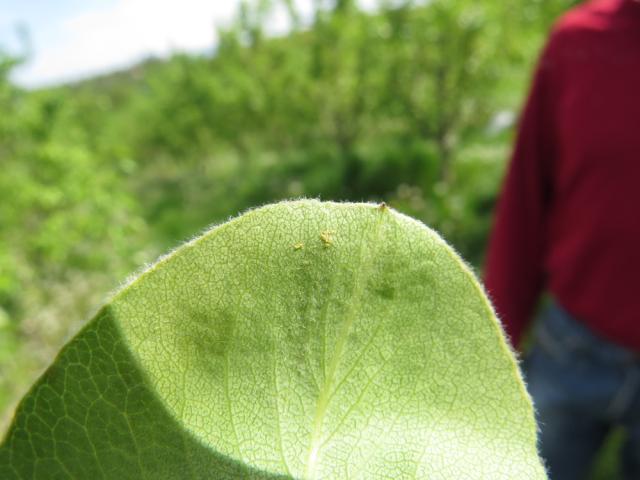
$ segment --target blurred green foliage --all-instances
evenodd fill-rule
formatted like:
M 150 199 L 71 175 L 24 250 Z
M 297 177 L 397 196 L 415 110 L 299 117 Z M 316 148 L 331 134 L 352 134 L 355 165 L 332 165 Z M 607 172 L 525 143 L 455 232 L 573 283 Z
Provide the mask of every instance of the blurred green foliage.
M 101 302 L 102 296 L 129 272 L 208 225 L 255 205 L 286 198 L 306 196 L 340 200 L 382 200 L 438 229 L 474 267 L 480 265 L 499 183 L 510 148 L 513 122 L 528 86 L 531 70 L 552 21 L 575 0 L 434 0 L 423 2 L 382 0 L 375 12 L 361 10 L 354 0 L 315 0 L 312 18 L 303 18 L 292 0 L 259 0 L 243 3 L 232 25 L 219 29 L 215 55 L 177 54 L 167 60 L 150 60 L 129 70 L 73 84 L 28 92 L 11 83 L 10 74 L 21 60 L 0 50 L 0 359 L 0 431 L 5 426 L 15 402 L 64 342 Z M 285 14 L 291 28 L 285 36 L 268 33 L 272 19 Z M 606 466 L 600 478 L 612 478 Z

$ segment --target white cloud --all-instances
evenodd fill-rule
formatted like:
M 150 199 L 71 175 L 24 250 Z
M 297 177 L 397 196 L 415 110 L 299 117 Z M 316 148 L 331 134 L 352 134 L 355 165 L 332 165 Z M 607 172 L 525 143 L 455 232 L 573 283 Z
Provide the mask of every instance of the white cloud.
M 41 39 L 33 44 L 34 53 L 31 61 L 16 72 L 15 79 L 20 84 L 33 87 L 54 84 L 130 66 L 148 56 L 164 56 L 176 51 L 202 51 L 215 46 L 215 25 L 228 23 L 235 15 L 240 0 L 112 0 L 108 3 L 97 6 L 88 2 L 84 3 L 85 10 L 69 16 L 58 25 L 49 25 L 52 40 Z M 272 20 L 271 31 L 281 33 L 287 29 L 284 12 L 279 11 Z M 303 16 L 311 15 L 312 0 L 296 0 Z M 377 0 L 360 0 L 361 5 L 370 10 Z
M 60 27 L 59 38 L 55 45 L 34 45 L 35 53 L 34 58 L 19 74 L 17 79 L 21 84 L 32 85 L 49 84 L 102 72 L 129 65 L 149 55 L 166 55 L 177 50 L 201 50 L 212 47 L 215 42 L 215 25 L 221 22 L 227 22 L 233 17 L 236 7 L 235 2 L 217 2 L 213 0 L 191 0 L 169 1 L 147 0 L 117 0 L 111 5 L 100 9 L 81 12 L 66 19 Z

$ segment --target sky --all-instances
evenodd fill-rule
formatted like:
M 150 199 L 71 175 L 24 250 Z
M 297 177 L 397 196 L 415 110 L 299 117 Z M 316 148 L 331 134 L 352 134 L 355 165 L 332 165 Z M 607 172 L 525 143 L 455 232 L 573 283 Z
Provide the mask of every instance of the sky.
M 212 52 L 216 42 L 215 26 L 229 23 L 237 11 L 239 0 L 0 0 L 0 49 L 18 54 L 25 51 L 24 41 L 20 41 L 20 31 L 26 32 L 28 61 L 16 69 L 13 78 L 16 83 L 31 88 L 52 85 L 128 67 L 150 56 L 165 56 L 177 51 Z M 273 31 L 283 30 L 284 16 L 274 19 Z M 311 10 L 311 0 L 297 0 L 303 12 Z M 375 0 L 362 0 L 362 5 L 369 6 L 375 4 Z

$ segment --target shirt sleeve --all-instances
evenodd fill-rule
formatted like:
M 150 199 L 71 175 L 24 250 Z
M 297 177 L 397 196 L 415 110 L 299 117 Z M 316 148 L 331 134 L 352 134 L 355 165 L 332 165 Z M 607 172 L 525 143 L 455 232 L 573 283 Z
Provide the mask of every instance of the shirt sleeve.
M 554 108 L 557 104 L 552 97 L 556 95 L 555 68 L 552 37 L 544 50 L 537 66 L 528 99 L 520 119 L 515 145 L 499 199 L 488 249 L 485 270 L 485 287 L 514 347 L 518 347 L 523 333 L 530 321 L 544 285 L 544 266 L 546 229 L 551 193 L 551 167 L 555 155 Z

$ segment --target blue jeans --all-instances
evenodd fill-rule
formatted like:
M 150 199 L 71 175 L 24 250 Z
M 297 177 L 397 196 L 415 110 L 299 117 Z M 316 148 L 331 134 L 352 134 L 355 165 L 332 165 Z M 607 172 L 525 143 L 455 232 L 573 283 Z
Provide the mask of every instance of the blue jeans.
M 640 480 L 640 358 L 638 354 L 598 337 L 556 305 L 552 305 L 543 315 L 536 329 L 534 348 L 525 360 L 523 366 L 529 392 L 534 400 L 540 431 L 540 450 L 548 468 L 551 480 L 578 480 L 587 479 L 590 466 L 605 437 L 613 426 L 622 426 L 627 433 L 621 457 L 622 477 L 626 480 Z

